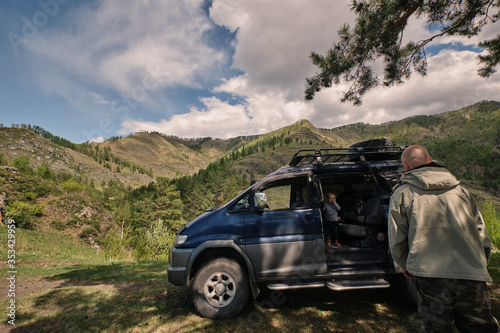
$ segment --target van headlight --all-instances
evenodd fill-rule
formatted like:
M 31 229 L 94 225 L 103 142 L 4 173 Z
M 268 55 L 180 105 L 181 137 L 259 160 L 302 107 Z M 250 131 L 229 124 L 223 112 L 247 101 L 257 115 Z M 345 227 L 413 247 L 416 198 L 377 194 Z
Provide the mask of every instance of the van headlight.
M 184 243 L 187 239 L 187 235 L 177 235 L 175 239 L 175 245 L 180 245 Z

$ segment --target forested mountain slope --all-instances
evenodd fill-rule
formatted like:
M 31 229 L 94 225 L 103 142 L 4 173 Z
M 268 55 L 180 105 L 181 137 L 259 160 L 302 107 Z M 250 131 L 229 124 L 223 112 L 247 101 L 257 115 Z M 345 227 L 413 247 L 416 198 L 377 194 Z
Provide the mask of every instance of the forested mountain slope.
M 358 134 L 351 141 L 363 140 L 376 137 L 387 137 L 393 139 L 397 145 L 421 144 L 426 146 L 433 157 L 448 167 L 463 180 L 477 182 L 493 191 L 498 191 L 500 184 L 500 102 L 484 101 L 461 109 L 434 115 L 421 115 L 379 125 L 355 124 L 333 129 L 332 133 L 341 136 L 352 137 L 354 133 Z
M 462 109 L 429 116 L 421 115 L 379 125 L 355 124 L 329 129 L 317 129 L 309 121 L 304 120 L 264 135 L 235 138 L 227 140 L 204 138 L 189 140 L 153 133 L 138 133 L 123 138 L 115 137 L 103 143 L 74 144 L 36 126 L 24 125 L 0 129 L 0 211 L 4 217 L 17 219 L 21 227 L 40 229 L 52 228 L 100 247 L 111 257 L 119 257 L 129 253 L 140 259 L 154 259 L 165 255 L 176 229 L 210 207 L 222 205 L 248 186 L 252 178 L 260 178 L 288 163 L 295 152 L 301 149 L 346 147 L 359 141 L 384 137 L 392 139 L 397 145 L 424 144 L 434 158 L 449 167 L 473 192 L 481 202 L 488 201 L 499 207 L 498 196 L 500 189 L 500 102 L 481 102 Z
M 77 175 L 88 180 L 92 180 L 97 183 L 106 182 L 117 179 L 115 174 L 110 170 L 104 167 L 90 157 L 68 148 L 57 144 L 46 139 L 34 132 L 25 128 L 8 128 L 4 127 L 0 129 L 0 152 L 3 157 L 4 164 L 12 164 L 15 159 L 23 156 L 28 158 L 30 166 L 35 169 L 43 164 L 47 164 L 51 170 L 57 173 L 67 173 L 72 176 Z
M 214 140 L 210 138 L 193 140 L 184 140 L 177 138 L 156 133 L 146 133 L 140 132 L 118 140 L 107 141 L 99 146 L 104 147 L 109 147 L 111 152 L 117 157 L 143 166 L 148 170 L 152 170 L 154 175 L 163 177 L 174 178 L 183 175 L 192 174 L 203 168 L 207 167 L 209 163 L 221 157 L 227 148 L 229 142 L 224 140 Z

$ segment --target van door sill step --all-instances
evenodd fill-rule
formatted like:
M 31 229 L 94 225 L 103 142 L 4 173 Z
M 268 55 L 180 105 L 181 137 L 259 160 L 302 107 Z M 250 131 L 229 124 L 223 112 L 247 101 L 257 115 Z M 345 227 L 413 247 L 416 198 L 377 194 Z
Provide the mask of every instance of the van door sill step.
M 391 286 L 388 282 L 381 278 L 379 279 L 365 279 L 343 280 L 334 280 L 327 282 L 327 287 L 332 290 L 339 291 L 345 290 L 360 289 L 386 288 Z
M 266 286 L 271 290 L 282 290 L 293 289 L 312 288 L 318 288 L 326 286 L 324 282 L 300 282 L 288 283 L 285 282 L 281 283 L 271 283 Z

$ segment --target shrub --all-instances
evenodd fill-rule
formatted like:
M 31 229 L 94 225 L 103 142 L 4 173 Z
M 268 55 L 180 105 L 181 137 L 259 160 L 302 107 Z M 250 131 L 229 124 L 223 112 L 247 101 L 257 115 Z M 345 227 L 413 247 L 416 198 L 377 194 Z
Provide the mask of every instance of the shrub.
M 108 231 L 105 236 L 100 245 L 105 254 L 107 260 L 114 260 L 123 258 L 124 251 L 124 247 L 119 230 L 115 228 Z
M 56 219 L 52 221 L 51 224 L 55 229 L 61 231 L 65 229 L 66 227 L 66 223 L 58 219 Z
M 30 204 L 25 202 L 16 201 L 6 206 L 6 215 L 7 219 L 13 219 L 16 223 L 18 227 L 32 228 L 32 221 L 34 217 L 41 216 L 43 213 L 43 206 L 35 204 Z
M 26 201 L 33 201 L 38 197 L 37 193 L 36 193 L 32 191 L 22 190 L 22 194 L 21 198 L 22 198 Z
M 490 239 L 495 248 L 498 249 L 500 248 L 500 222 L 498 219 L 495 208 L 491 202 L 485 202 L 482 207 L 481 213 L 483 217 L 488 233 Z
M 82 191 L 84 189 L 84 185 L 81 183 L 77 181 L 71 179 L 63 182 L 61 185 L 65 191 L 70 192 Z
M 46 163 L 44 163 L 37 168 L 37 175 L 39 176 L 43 179 L 54 179 L 55 177 L 55 172 L 49 168 L 48 164 Z
M 55 177 L 58 181 L 63 182 L 71 179 L 72 177 L 72 175 L 70 173 L 66 172 L 58 172 L 55 176 Z
M 146 231 L 144 236 L 136 248 L 135 255 L 138 260 L 154 260 L 167 261 L 169 248 L 173 245 L 174 239 L 175 236 L 169 231 L 163 220 L 160 219 Z
M 30 163 L 29 157 L 25 156 L 23 156 L 16 158 L 13 162 L 13 166 L 17 168 L 20 172 L 27 174 L 31 174 L 33 173 L 33 169 L 31 168 Z
M 81 224 L 81 219 L 77 217 L 73 217 L 73 218 L 68 221 L 67 221 L 66 225 L 69 226 L 77 226 Z
M 37 197 L 43 197 L 49 194 L 56 196 L 60 195 L 63 191 L 58 187 L 56 182 L 49 180 L 44 180 L 34 184 L 34 192 L 36 193 Z
M 98 230 L 93 226 L 89 226 L 87 225 L 83 227 L 79 235 L 82 238 L 86 238 L 90 236 L 94 237 L 98 235 Z

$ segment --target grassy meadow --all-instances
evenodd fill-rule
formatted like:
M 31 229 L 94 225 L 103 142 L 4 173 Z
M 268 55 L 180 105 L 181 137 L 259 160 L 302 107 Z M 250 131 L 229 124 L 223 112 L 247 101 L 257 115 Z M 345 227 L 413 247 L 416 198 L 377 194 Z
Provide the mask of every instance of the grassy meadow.
M 16 309 L 15 326 L 8 324 L 5 315 L 11 298 L 7 298 L 9 286 L 6 278 L 0 279 L 0 305 L 3 315 L 0 331 L 13 332 L 228 332 L 252 332 L 256 331 L 275 332 L 419 332 L 419 324 L 415 313 L 401 301 L 396 293 L 390 289 L 337 292 L 321 289 L 276 292 L 261 286 L 261 295 L 255 300 L 251 300 L 239 318 L 227 320 L 211 320 L 200 317 L 192 304 L 188 288 L 174 287 L 167 282 L 166 272 L 167 262 L 106 261 L 102 253 L 78 243 L 57 231 L 43 231 L 17 229 L 16 234 Z M 493 310 L 496 317 L 500 317 L 500 253 L 495 251 L 490 262 L 490 271 L 495 281 L 491 286 L 493 298 Z M 0 227 L 1 244 L 7 245 L 7 227 Z M 7 277 L 6 261 L 2 261 L 2 276 Z

